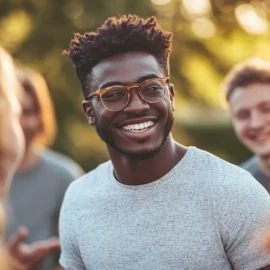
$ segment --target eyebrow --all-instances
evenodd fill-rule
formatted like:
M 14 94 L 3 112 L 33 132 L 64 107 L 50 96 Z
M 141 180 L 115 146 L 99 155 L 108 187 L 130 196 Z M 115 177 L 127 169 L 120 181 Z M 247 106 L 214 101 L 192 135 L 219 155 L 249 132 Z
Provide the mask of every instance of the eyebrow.
M 264 101 L 258 104 L 261 108 L 261 106 L 266 106 L 270 105 L 270 101 L 266 100 L 268 101 Z
M 154 74 L 150 74 L 140 77 L 136 82 L 136 84 L 139 84 L 146 80 L 154 78 L 159 78 L 159 76 L 158 75 L 153 73 Z M 126 84 L 120 81 L 111 81 L 113 82 L 108 82 L 103 84 L 100 88 L 101 89 L 103 89 L 110 86 L 119 85 L 127 86 L 129 84 Z
M 231 110 L 234 116 L 235 115 L 243 111 L 249 111 L 250 108 L 243 107 L 245 108 L 239 108 L 241 109 L 237 108 L 236 110 L 231 109 Z M 261 107 L 268 106 L 270 105 L 270 101 L 263 101 L 259 103 L 254 106 L 255 107 Z
M 240 114 L 241 113 L 245 112 L 249 112 L 249 110 L 245 108 L 239 108 L 241 109 L 233 110 L 232 111 L 232 115 L 236 116 Z

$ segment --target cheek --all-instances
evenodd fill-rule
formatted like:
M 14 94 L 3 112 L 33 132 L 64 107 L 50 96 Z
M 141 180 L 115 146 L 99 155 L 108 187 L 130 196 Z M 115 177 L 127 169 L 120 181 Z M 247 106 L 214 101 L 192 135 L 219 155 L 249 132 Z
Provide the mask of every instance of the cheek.
M 24 149 L 24 139 L 23 132 L 20 125 L 18 121 L 16 119 L 13 124 L 13 130 L 12 130 L 14 141 L 15 142 L 14 145 L 15 151 L 17 155 L 17 158 L 20 159 L 23 153 Z
M 21 123 L 22 128 L 31 129 L 35 129 L 39 127 L 40 125 L 40 120 L 38 116 L 34 115 L 32 116 L 25 116 L 21 117 L 20 123 Z
M 270 125 L 270 113 L 268 114 L 267 115 L 265 119 L 266 124 Z
M 247 131 L 248 127 L 246 122 L 242 122 L 234 120 L 233 119 L 233 124 L 235 132 L 238 136 L 238 137 L 242 137 L 245 133 Z
M 9 119 L 8 123 L 9 123 L 7 128 L 6 129 L 7 133 L 6 134 L 5 155 L 9 161 L 10 165 L 10 168 L 13 168 L 19 164 L 17 163 L 21 160 L 24 149 L 24 138 L 21 127 L 19 123 L 18 119 L 16 116 L 12 115 Z
M 165 96 L 165 98 L 160 102 L 152 105 L 157 106 L 155 107 L 161 111 L 165 111 L 164 112 L 166 111 L 166 114 L 171 114 L 169 113 L 174 111 L 174 108 L 173 103 L 169 97 L 170 96 Z
M 96 106 L 94 107 L 93 108 L 93 112 L 95 119 L 95 124 L 98 125 L 103 128 L 109 128 L 111 125 L 115 116 L 115 113 L 107 110 L 102 106 Z

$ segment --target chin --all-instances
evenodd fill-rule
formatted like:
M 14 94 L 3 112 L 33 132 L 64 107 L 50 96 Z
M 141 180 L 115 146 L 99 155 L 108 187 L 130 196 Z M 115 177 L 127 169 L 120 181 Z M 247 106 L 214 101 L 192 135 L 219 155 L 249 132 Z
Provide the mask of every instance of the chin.
M 266 150 L 262 151 L 256 151 L 255 154 L 260 157 L 265 158 L 269 158 L 270 156 L 270 150 L 268 151 L 264 151 Z
M 137 145 L 133 147 L 119 147 L 119 146 L 115 144 L 112 144 L 109 146 L 122 155 L 131 160 L 137 160 L 137 161 L 141 160 L 145 160 L 149 159 L 153 157 L 160 152 L 161 149 L 164 143 L 163 140 L 160 144 L 150 145 L 146 143 L 145 144 Z
M 158 154 L 161 148 L 161 146 L 158 146 L 158 147 L 146 150 L 147 149 L 145 149 L 141 151 L 129 151 L 120 149 L 116 149 L 119 150 L 117 151 L 124 155 L 128 158 L 132 160 L 147 160 L 153 157 L 157 154 Z
M 255 154 L 256 155 L 261 157 L 268 156 L 270 155 L 270 146 L 266 145 L 265 146 L 255 147 L 249 147 L 249 150 Z

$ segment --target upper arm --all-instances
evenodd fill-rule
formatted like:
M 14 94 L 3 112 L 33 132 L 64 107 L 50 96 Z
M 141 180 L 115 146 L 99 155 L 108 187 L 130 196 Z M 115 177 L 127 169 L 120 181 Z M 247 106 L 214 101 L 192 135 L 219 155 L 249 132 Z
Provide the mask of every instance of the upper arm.
M 59 233 L 61 245 L 61 249 L 60 262 L 61 266 L 67 270 L 76 269 L 85 269 L 85 267 L 81 255 L 78 243 L 78 235 L 76 229 L 76 224 L 74 223 L 73 216 L 75 215 L 76 207 L 74 203 L 70 203 L 71 196 L 65 195 L 65 198 L 60 212 L 59 227 Z
M 224 198 L 219 212 L 221 233 L 224 249 L 228 258 L 236 270 L 239 269 L 259 269 L 263 266 L 270 264 L 270 254 L 266 247 L 266 238 L 270 229 L 270 196 L 265 190 L 250 174 L 245 172 L 240 174 L 242 178 L 237 181 L 230 183 L 231 186 L 227 186 L 223 191 L 226 195 L 218 194 Z

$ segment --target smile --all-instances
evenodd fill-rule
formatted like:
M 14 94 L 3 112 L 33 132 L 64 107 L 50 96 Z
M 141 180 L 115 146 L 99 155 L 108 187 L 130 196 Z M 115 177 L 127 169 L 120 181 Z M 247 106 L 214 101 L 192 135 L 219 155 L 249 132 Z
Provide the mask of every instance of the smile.
M 154 127 L 154 122 L 152 121 L 149 121 L 145 122 L 136 124 L 132 124 L 124 126 L 121 128 L 127 131 L 134 132 L 142 132 L 152 127 L 153 125 Z
M 258 142 L 261 142 L 266 140 L 269 139 L 270 135 L 270 133 L 267 131 L 263 131 L 265 132 L 261 132 L 248 134 L 250 140 Z

